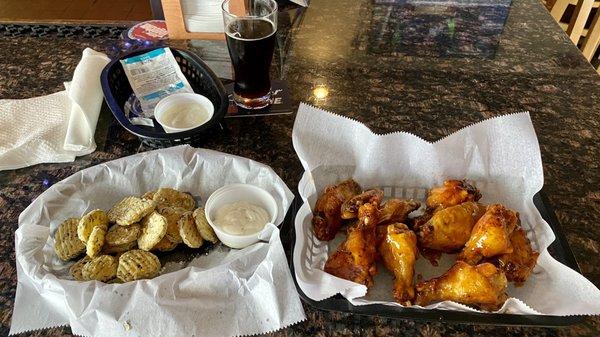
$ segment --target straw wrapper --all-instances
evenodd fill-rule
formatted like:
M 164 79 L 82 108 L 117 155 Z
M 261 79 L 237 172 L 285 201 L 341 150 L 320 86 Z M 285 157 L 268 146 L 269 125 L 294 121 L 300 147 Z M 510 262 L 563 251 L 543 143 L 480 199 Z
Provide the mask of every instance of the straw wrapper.
M 355 305 L 378 304 L 398 306 L 391 295 L 393 276 L 380 264 L 374 286 L 368 292 L 365 286 L 335 277 L 322 271 L 329 253 L 334 251 L 345 235 L 339 234 L 332 242 L 321 242 L 314 237 L 311 223 L 313 206 L 324 188 L 341 180 L 353 177 L 362 187 L 383 187 L 386 197 L 414 198 L 424 200 L 428 188 L 439 185 L 446 179 L 458 179 L 467 178 L 475 182 L 483 196 L 481 203 L 501 203 L 519 212 L 523 226 L 534 247 L 540 254 L 537 265 L 527 282 L 521 287 L 509 286 L 508 293 L 510 297 L 498 312 L 520 314 L 571 315 L 600 315 L 600 290 L 581 275 L 555 260 L 546 249 L 556 238 L 548 224 L 544 221 L 533 203 L 533 196 L 543 187 L 543 173 L 539 145 L 528 113 L 520 113 L 490 119 L 463 129 L 433 144 L 406 132 L 376 135 L 361 123 L 303 104 L 299 108 L 293 131 L 293 144 L 305 170 L 298 187 L 303 203 L 295 219 L 296 241 L 293 258 L 296 279 L 303 292 L 313 300 L 322 300 L 339 293 Z M 441 275 L 452 265 L 455 256 L 445 255 L 436 268 L 420 257 L 414 269 L 426 279 Z M 478 311 L 462 304 L 446 301 L 424 307 L 464 311 Z
M 36 199 L 20 216 L 16 239 L 16 254 L 18 283 L 10 334 L 70 324 L 73 334 L 87 336 L 224 336 L 247 335 L 277 330 L 303 320 L 305 316 L 289 270 L 277 227 L 268 225 L 261 233 L 261 242 L 240 250 L 230 250 L 221 246 L 216 247 L 208 254 L 178 263 L 168 263 L 159 277 L 120 284 L 106 284 L 96 281 L 80 282 L 69 279 L 68 269 L 71 264 L 59 261 L 53 250 L 53 234 L 56 228 L 64 219 L 80 215 L 95 208 L 108 209 L 125 196 L 136 195 L 162 187 L 171 187 L 190 192 L 204 202 L 215 189 L 230 183 L 248 183 L 260 186 L 272 194 L 278 204 L 278 217 L 275 223 L 280 225 L 294 196 L 271 168 L 251 160 L 208 150 L 180 146 L 140 154 L 120 159 L 83 170 L 54 185 Z

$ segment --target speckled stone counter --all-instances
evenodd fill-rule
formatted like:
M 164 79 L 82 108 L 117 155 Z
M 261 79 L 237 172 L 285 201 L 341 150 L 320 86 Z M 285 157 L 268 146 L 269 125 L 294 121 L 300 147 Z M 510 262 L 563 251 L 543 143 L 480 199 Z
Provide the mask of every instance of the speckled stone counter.
M 545 173 L 545 190 L 560 221 L 583 274 L 595 284 L 600 286 L 600 103 L 600 78 L 537 0 L 514 0 L 511 6 L 454 6 L 422 5 L 415 1 L 400 5 L 381 5 L 376 1 L 312 0 L 309 9 L 291 9 L 280 16 L 280 33 L 272 76 L 288 80 L 295 104 L 304 101 L 363 122 L 378 133 L 405 130 L 432 141 L 485 118 L 525 110 L 530 111 L 540 144 Z M 98 151 L 67 164 L 44 164 L 18 170 L 0 172 L 0 335 L 8 334 L 16 285 L 14 234 L 20 212 L 50 184 L 92 165 L 146 150 L 135 137 L 124 131 L 104 108 L 96 133 Z M 114 42 L 108 38 L 49 37 L 0 37 L 0 98 L 24 98 L 42 95 L 62 90 L 63 82 L 69 80 L 83 49 L 89 46 L 103 51 Z M 600 336 L 600 318 L 588 318 L 582 323 L 562 329 L 481 326 L 398 320 L 319 311 L 305 305 L 308 320 L 270 335 L 277 336 L 551 336 L 561 335 Z M 226 130 L 204 143 L 204 147 L 247 157 L 271 165 L 292 189 L 296 188 L 302 169 L 292 147 L 291 136 L 294 114 L 279 116 L 227 119 Z M 182 41 L 173 44 L 190 48 L 214 64 L 224 65 L 209 43 Z M 35 332 L 31 335 L 54 336 L 70 335 L 70 328 L 64 327 Z M 322 100 L 311 95 L 316 85 L 327 87 L 329 95 Z

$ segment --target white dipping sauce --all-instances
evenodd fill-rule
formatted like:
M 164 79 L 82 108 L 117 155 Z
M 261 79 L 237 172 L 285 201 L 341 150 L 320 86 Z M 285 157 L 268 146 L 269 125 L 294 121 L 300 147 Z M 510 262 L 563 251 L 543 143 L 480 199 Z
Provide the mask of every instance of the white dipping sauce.
M 188 128 L 200 125 L 209 119 L 209 112 L 201 105 L 194 103 L 183 103 L 181 104 L 175 104 L 170 107 L 163 113 L 162 120 L 166 125 L 175 128 Z
M 237 235 L 247 235 L 259 232 L 270 221 L 270 217 L 267 211 L 263 208 L 245 201 L 241 201 L 230 204 L 227 204 L 219 208 L 216 212 L 214 222 L 218 226 L 224 231 L 230 234 Z

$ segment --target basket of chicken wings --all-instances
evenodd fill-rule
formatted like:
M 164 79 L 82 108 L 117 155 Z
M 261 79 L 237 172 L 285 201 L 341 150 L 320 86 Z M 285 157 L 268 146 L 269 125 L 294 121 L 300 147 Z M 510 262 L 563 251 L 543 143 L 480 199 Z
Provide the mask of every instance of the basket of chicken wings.
M 476 187 L 464 180 L 446 180 L 443 185 L 430 190 L 425 202 L 426 208 L 423 214 L 412 218 L 407 216 L 421 207 L 421 203 L 413 199 L 390 198 L 384 201 L 384 191 L 380 189 L 370 189 L 362 192 L 358 183 L 351 179 L 326 188 L 317 201 L 312 221 L 316 238 L 323 241 L 331 240 L 336 236 L 342 223 L 347 222 L 345 239 L 328 258 L 324 266 L 324 271 L 334 276 L 370 287 L 377 272 L 379 260 L 395 278 L 391 292 L 396 301 L 407 306 L 413 304 L 424 306 L 437 302 L 449 300 L 487 310 L 498 310 L 508 297 L 506 292 L 509 282 L 520 284 L 526 281 L 536 263 L 539 253 L 533 249 L 525 231 L 521 228 L 518 213 L 500 204 L 485 205 L 477 202 L 482 196 Z M 413 284 L 415 265 L 419 253 L 436 267 L 442 254 L 458 254 L 450 268 L 440 276 Z
M 510 325 L 532 325 L 555 326 L 572 324 L 582 319 L 581 315 L 600 315 L 600 290 L 580 273 L 560 226 L 542 190 L 544 183 L 543 167 L 536 135 L 528 113 L 518 113 L 489 119 L 462 129 L 438 141 L 430 142 L 404 131 L 379 135 L 360 122 L 306 105 L 300 105 L 292 135 L 294 147 L 304 168 L 304 173 L 298 185 L 300 199 L 294 223 L 293 268 L 300 295 L 308 303 L 321 309 L 399 318 Z

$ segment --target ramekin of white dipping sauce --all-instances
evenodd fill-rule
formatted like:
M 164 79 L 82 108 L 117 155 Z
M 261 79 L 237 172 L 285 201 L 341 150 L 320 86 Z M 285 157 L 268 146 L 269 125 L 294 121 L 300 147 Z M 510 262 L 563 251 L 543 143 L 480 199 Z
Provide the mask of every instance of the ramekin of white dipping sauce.
M 267 223 L 275 223 L 277 216 L 277 203 L 270 193 L 259 187 L 248 184 L 232 184 L 220 188 L 211 194 L 206 202 L 205 209 L 205 215 L 210 225 L 221 242 L 232 248 L 244 248 L 259 241 L 259 234 Z
M 165 132 L 170 133 L 180 132 L 192 129 L 204 124 L 212 118 L 214 113 L 214 106 L 208 98 L 199 94 L 193 93 L 178 93 L 166 97 L 159 101 L 154 110 L 154 115 L 158 123 L 164 128 Z

